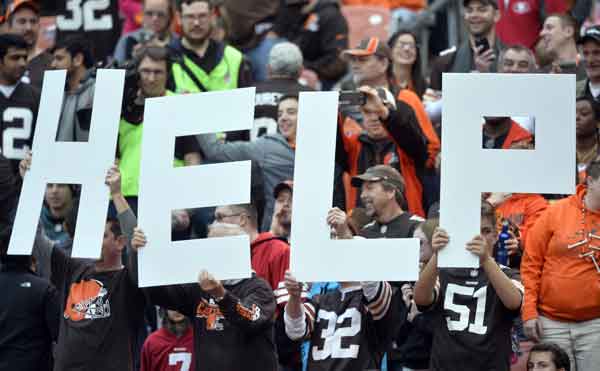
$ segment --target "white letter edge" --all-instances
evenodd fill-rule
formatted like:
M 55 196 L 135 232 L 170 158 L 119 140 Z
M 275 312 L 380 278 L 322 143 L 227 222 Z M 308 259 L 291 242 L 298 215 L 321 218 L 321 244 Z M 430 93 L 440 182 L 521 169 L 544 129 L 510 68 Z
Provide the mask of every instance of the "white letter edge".
M 419 248 L 419 240 L 414 238 L 400 239 L 372 239 L 332 240 L 326 218 L 332 203 L 333 182 L 336 135 L 338 96 L 337 92 L 300 93 L 294 178 L 293 207 L 291 242 L 291 270 L 299 281 L 309 282 L 322 281 L 416 281 L 418 276 Z
M 145 232 L 149 244 L 139 253 L 139 287 L 197 282 L 199 274 L 204 268 L 219 279 L 249 278 L 251 274 L 249 239 L 247 235 L 171 242 L 171 210 L 250 203 L 250 161 L 234 162 L 197 166 L 173 168 L 175 137 L 252 129 L 254 105 L 254 88 L 234 90 L 152 98 L 146 100 L 140 176 L 139 201 L 139 225 Z
M 443 74 L 443 126 L 440 215 L 442 227 L 446 229 L 450 237 L 450 244 L 439 253 L 439 267 L 479 267 L 478 259 L 464 248 L 466 243 L 480 233 L 481 192 L 545 193 L 572 194 L 575 188 L 575 75 L 545 74 L 485 74 Z M 500 150 L 482 149 L 482 116 L 533 116 L 535 120 L 535 150 Z
M 121 109 L 122 90 L 125 70 L 98 70 L 95 87 L 92 116 L 88 142 L 59 142 L 55 140 L 60 117 L 64 91 L 66 70 L 60 71 L 49 71 L 45 73 L 42 93 L 33 145 L 33 157 L 30 171 L 26 174 L 20 198 L 9 249 L 9 254 L 22 255 L 30 254 L 32 248 L 47 183 L 65 183 L 82 185 L 77 224 L 72 253 L 72 257 L 99 259 L 109 199 L 109 192 L 104 182 L 107 170 L 113 164 Z

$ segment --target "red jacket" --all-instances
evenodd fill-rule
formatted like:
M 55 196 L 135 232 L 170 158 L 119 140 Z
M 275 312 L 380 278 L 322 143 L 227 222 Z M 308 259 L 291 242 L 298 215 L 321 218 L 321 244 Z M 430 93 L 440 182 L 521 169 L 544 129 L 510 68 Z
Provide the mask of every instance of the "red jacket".
M 533 49 L 539 37 L 543 19 L 541 14 L 540 5 L 540 0 L 509 0 L 506 2 L 503 0 L 497 2 L 501 15 L 500 19 L 496 25 L 496 31 L 499 38 L 503 44 L 508 45 L 519 44 L 527 47 Z M 545 7 L 544 12 L 545 16 L 555 13 L 566 13 L 569 7 L 568 2 L 564 0 L 544 0 Z
M 290 252 L 290 248 L 288 244 L 281 239 L 275 236 L 270 232 L 265 232 L 258 235 L 256 239 L 251 244 L 251 266 L 258 276 L 266 280 L 274 291 L 277 288 L 280 282 L 284 281 L 285 271 L 289 268 Z

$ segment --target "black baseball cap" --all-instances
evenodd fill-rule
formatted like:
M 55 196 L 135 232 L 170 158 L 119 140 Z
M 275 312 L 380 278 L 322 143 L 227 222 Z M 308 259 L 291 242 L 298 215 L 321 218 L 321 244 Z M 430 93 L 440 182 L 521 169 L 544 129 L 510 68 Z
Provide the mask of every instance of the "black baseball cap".
M 351 185 L 354 187 L 361 187 L 364 181 L 370 182 L 374 182 L 385 181 L 397 187 L 399 191 L 404 192 L 404 181 L 402 176 L 397 170 L 392 167 L 388 165 L 377 165 L 367 169 L 362 175 L 354 176 L 351 180 Z
M 596 25 L 586 28 L 582 36 L 578 39 L 578 44 L 582 44 L 587 41 L 589 40 L 594 41 L 598 43 L 600 43 L 600 26 Z
M 496 9 L 498 9 L 498 5 L 496 0 L 463 0 L 463 7 L 465 7 L 472 1 L 477 1 L 485 5 L 490 5 L 494 7 Z

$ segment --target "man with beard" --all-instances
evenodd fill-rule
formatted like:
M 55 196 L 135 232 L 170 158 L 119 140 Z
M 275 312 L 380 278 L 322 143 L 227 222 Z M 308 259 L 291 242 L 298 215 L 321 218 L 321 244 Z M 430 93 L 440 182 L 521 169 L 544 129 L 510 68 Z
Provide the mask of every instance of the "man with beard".
M 468 32 L 468 37 L 458 48 L 454 47 L 441 53 L 439 59 L 434 62 L 431 72 L 431 89 L 441 94 L 442 88 L 442 72 L 466 73 L 474 71 L 483 72 L 496 72 L 496 58 L 503 46 L 496 36 L 496 23 L 501 19 L 496 0 L 464 0 L 464 23 Z
M 193 347 L 193 330 L 190 319 L 177 311 L 160 309 L 163 316 L 163 327 L 148 336 L 143 346 L 141 354 L 141 362 L 140 371 L 168 371 L 191 370 L 195 369 L 195 363 Z
M 1 34 L 0 39 L 0 137 L 0 149 L 3 155 L 12 162 L 13 172 L 17 173 L 20 160 L 24 159 L 28 149 L 32 146 L 39 101 L 39 92 L 30 85 L 22 82 L 21 79 L 26 69 L 28 44 L 22 36 L 11 34 Z
M 352 178 L 352 185 L 361 189 L 360 196 L 366 214 L 372 221 L 364 226 L 358 233 L 362 238 L 411 238 L 417 226 L 423 219 L 404 210 L 402 206 L 405 202 L 404 195 L 405 186 L 403 178 L 397 170 L 387 165 L 377 165 L 368 169 L 362 174 Z M 328 223 L 334 225 L 338 238 L 350 238 L 353 234 L 346 220 L 345 213 L 337 208 L 333 208 L 328 215 Z
M 58 41 L 51 50 L 53 58 L 50 67 L 54 69 L 65 69 L 67 73 L 67 78 L 57 136 L 58 141 L 87 141 L 89 134 L 94 93 L 95 81 L 91 73 L 94 62 L 88 41 L 80 37 L 73 36 L 62 40 Z
M 278 184 L 274 189 L 274 194 L 273 194 L 275 201 L 273 215 L 270 232 L 274 235 L 289 241 L 291 229 L 292 207 L 292 199 L 293 183 L 291 180 L 287 180 Z
M 49 67 L 52 60 L 52 55 L 45 51 L 41 51 L 36 50 L 36 46 L 40 31 L 40 12 L 38 4 L 34 1 L 26 0 L 16 0 L 8 7 L 5 18 L 8 25 L 9 32 L 23 36 L 28 45 L 28 65 L 24 78 L 33 86 L 41 91 L 44 71 Z
M 175 55 L 175 62 L 172 67 L 172 73 L 175 83 L 177 93 L 192 93 L 208 91 L 233 89 L 241 87 L 250 86 L 251 80 L 251 72 L 249 66 L 245 61 L 241 52 L 232 47 L 211 39 L 212 27 L 215 16 L 213 5 L 207 0 L 182 0 L 178 7 L 182 24 L 182 31 L 183 35 L 181 40 L 174 40 L 171 46 Z
M 509 117 L 496 117 L 486 116 L 484 118 L 485 122 L 483 126 L 483 141 L 482 148 L 489 149 L 506 149 L 525 146 L 532 142 L 532 135 Z

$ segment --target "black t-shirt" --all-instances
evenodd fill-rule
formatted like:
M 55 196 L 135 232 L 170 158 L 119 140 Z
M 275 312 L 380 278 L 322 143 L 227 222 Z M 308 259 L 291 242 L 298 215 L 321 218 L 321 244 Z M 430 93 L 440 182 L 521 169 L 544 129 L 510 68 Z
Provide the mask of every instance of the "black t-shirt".
M 103 1 L 93 0 L 58 0 L 56 3 L 56 13 L 57 41 L 71 35 L 84 36 L 92 47 L 94 55 L 96 61 L 103 61 L 113 54 L 114 48 L 120 36 L 121 25 L 117 0 L 107 0 Z
M 431 371 L 455 371 L 458 364 L 463 371 L 510 371 L 511 340 L 510 333 L 514 318 L 519 315 L 520 309 L 511 311 L 504 306 L 484 271 L 480 269 L 439 269 L 439 290 L 436 295 L 436 299 L 431 308 L 433 316 L 433 343 L 431 355 Z M 518 272 L 506 267 L 502 267 L 503 272 L 523 291 Z
M 377 221 L 373 221 L 363 227 L 359 234 L 361 236 L 368 239 L 373 238 L 411 238 L 419 222 L 413 215 L 405 211 L 404 213 L 395 218 L 387 224 L 382 224 Z
M 32 148 L 40 97 L 38 91 L 30 85 L 19 82 L 8 97 L 0 91 L 0 150 L 3 155 L 12 162 L 13 169 L 17 174 L 19 162 L 26 156 L 26 147 Z
M 0 370 L 39 371 L 46 371 L 51 369 L 51 344 L 58 334 L 59 311 L 59 296 L 57 290 L 46 280 L 23 268 L 17 267 L 5 266 L 0 269 L 0 332 Z
M 61 319 L 58 343 L 56 349 L 54 371 L 73 370 L 89 371 L 98 370 L 134 370 L 134 355 L 138 348 L 137 335 L 143 320 L 144 297 L 127 268 L 114 271 L 97 272 L 92 261 L 81 259 L 70 259 L 59 247 L 52 250 L 52 281 L 63 290 L 63 313 Z

